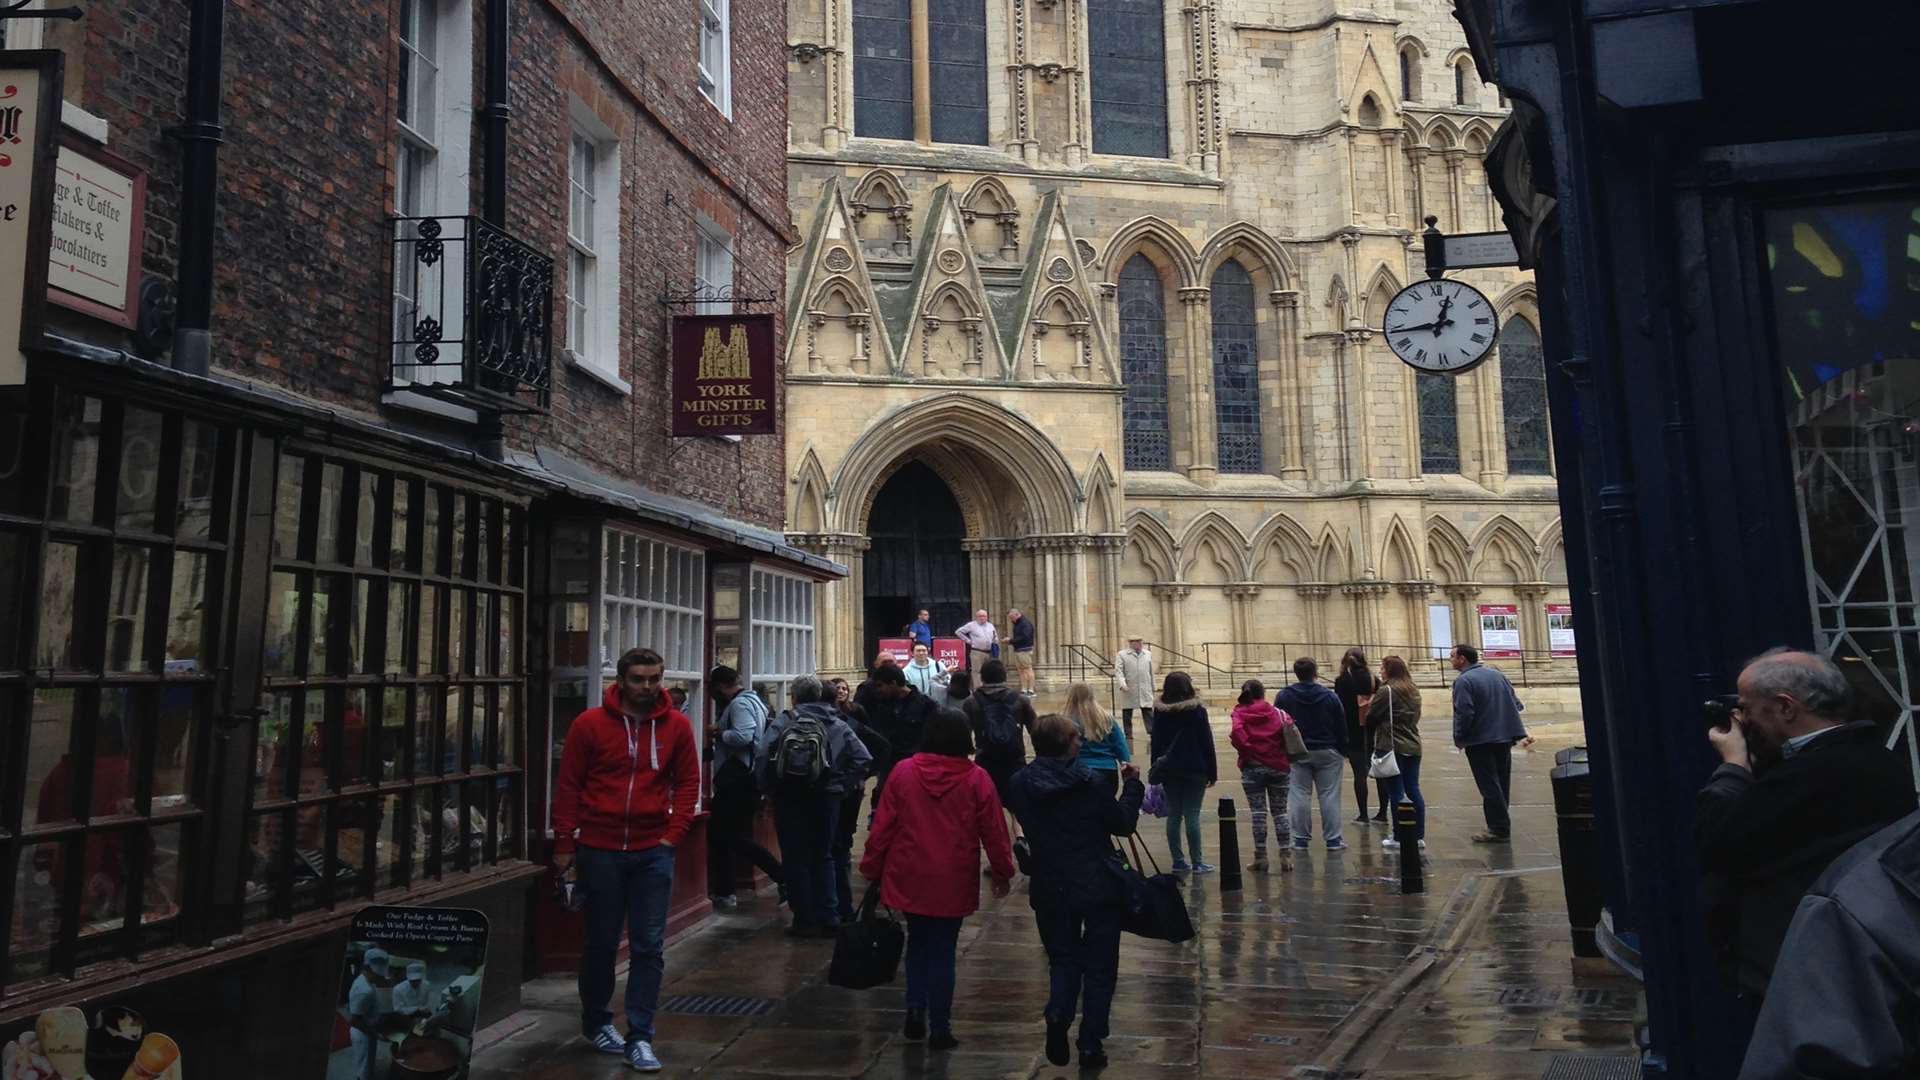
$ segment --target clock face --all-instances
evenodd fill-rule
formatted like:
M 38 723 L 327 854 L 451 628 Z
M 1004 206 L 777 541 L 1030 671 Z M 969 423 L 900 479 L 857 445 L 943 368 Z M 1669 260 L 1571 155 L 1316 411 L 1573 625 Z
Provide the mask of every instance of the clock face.
M 1390 303 L 1381 330 L 1391 350 L 1407 364 L 1423 372 L 1458 373 L 1474 367 L 1490 354 L 1498 333 L 1497 315 L 1485 295 L 1464 282 L 1442 279 L 1417 282 L 1400 291 Z

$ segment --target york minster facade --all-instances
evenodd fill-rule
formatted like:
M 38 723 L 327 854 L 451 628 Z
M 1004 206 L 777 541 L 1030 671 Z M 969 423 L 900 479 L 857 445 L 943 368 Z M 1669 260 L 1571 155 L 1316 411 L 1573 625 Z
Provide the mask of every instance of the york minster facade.
M 1546 607 L 1567 602 L 1535 300 L 1527 275 L 1497 270 L 1459 274 L 1495 300 L 1501 324 L 1496 355 L 1466 376 L 1417 376 L 1390 353 L 1378 330 L 1387 300 L 1422 274 L 1421 221 L 1432 214 L 1449 233 L 1500 229 L 1481 160 L 1505 107 L 1479 79 L 1445 0 L 1382 0 L 1341 7 L 1319 0 L 789 0 L 790 201 L 801 240 L 790 253 L 785 359 L 790 537 L 849 566 L 850 577 L 819 590 L 820 665 L 854 670 L 923 606 L 945 632 L 979 607 L 1034 615 L 1043 670 L 1065 672 L 1082 644 L 1107 655 L 1130 633 L 1223 670 L 1260 670 L 1304 650 L 1330 660 L 1349 643 L 1402 653 L 1480 637 L 1480 605 L 1513 605 L 1525 649 L 1548 650 Z

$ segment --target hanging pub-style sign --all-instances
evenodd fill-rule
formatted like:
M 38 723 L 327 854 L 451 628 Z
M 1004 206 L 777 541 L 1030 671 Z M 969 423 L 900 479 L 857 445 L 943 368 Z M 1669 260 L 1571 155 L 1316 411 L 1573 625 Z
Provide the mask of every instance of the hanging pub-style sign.
M 57 160 L 47 285 L 50 301 L 129 329 L 137 324 L 139 271 L 143 243 L 146 175 L 124 160 L 85 139 L 67 132 L 61 137 Z
M 26 347 L 37 342 L 43 331 L 55 158 L 55 142 L 63 81 L 62 55 L 56 50 L 27 50 L 0 53 L 0 385 L 19 385 L 26 380 Z
M 717 316 L 673 316 L 671 330 L 673 437 L 775 434 L 777 417 L 773 317 L 770 313 Z

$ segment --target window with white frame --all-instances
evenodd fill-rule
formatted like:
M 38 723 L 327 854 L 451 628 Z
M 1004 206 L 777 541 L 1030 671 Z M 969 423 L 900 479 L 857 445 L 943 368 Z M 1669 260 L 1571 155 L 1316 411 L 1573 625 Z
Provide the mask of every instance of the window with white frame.
M 705 614 L 707 590 L 705 553 L 623 529 L 607 527 L 603 536 L 603 569 L 600 665 L 603 682 L 616 678 L 618 658 L 628 650 L 641 647 L 654 649 L 665 660 L 665 686 L 684 690 L 687 698 L 683 711 L 691 718 L 703 716 L 706 649 Z M 699 719 L 693 719 L 696 748 L 702 746 Z
M 566 347 L 574 362 L 623 392 L 629 388 L 620 376 L 619 247 L 620 185 L 619 141 L 577 98 L 571 105 L 572 125 L 569 147 L 568 192 L 568 271 L 565 284 Z
M 793 678 L 816 671 L 813 582 L 805 578 L 756 568 L 752 571 L 749 604 L 750 630 L 750 684 L 775 710 L 787 707 L 787 689 Z
M 472 64 L 458 62 L 472 55 L 472 11 L 470 0 L 401 0 L 396 81 L 395 214 L 398 219 L 393 282 L 395 342 L 415 342 L 422 319 L 432 319 L 440 339 L 435 367 L 421 366 L 411 345 L 396 345 L 395 382 L 450 382 L 458 379 L 464 329 L 464 259 L 443 257 L 419 258 L 421 249 L 406 241 L 423 239 L 418 219 L 464 217 L 468 207 L 467 190 L 470 173 L 471 110 L 457 108 L 472 97 Z M 466 242 L 466 226 L 441 224 L 439 234 L 443 241 Z
M 705 315 L 731 315 L 734 280 L 734 255 L 731 235 L 705 217 L 696 218 L 696 251 L 695 284 L 698 295 L 717 299 L 697 305 L 697 313 Z
M 699 55 L 697 64 L 699 89 L 725 116 L 731 117 L 730 40 L 730 0 L 699 0 Z

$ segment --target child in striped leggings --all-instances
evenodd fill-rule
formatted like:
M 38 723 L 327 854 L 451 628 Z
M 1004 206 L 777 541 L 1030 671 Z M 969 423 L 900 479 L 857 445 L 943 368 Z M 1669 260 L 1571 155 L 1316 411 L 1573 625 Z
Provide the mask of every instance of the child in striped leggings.
M 1238 752 L 1243 786 L 1250 808 L 1255 858 L 1248 871 L 1265 874 L 1269 868 L 1266 846 L 1269 818 L 1273 820 L 1276 846 L 1282 873 L 1292 870 L 1291 828 L 1287 811 L 1291 763 L 1286 751 L 1285 729 L 1294 723 L 1289 715 L 1265 699 L 1264 685 L 1257 680 L 1245 682 L 1232 716 L 1230 741 Z

